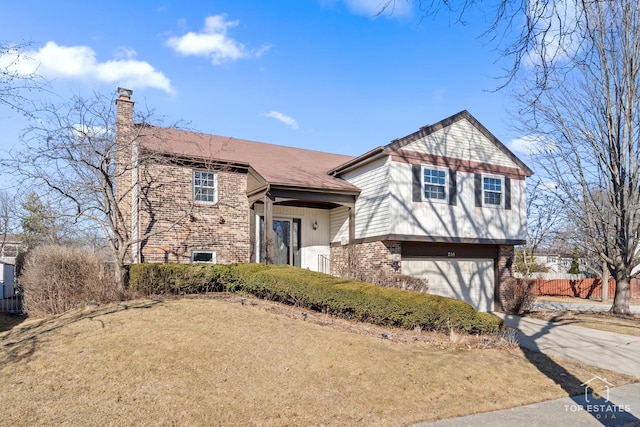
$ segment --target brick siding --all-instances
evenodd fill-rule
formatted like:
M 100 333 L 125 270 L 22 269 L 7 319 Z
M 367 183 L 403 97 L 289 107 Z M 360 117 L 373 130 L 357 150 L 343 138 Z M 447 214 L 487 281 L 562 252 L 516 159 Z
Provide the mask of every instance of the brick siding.
M 381 275 L 388 277 L 400 275 L 401 269 L 401 242 L 393 241 L 377 241 L 350 245 L 334 245 L 330 247 L 331 267 L 331 274 L 346 277 L 351 277 L 361 280 L 372 280 Z M 397 269 L 392 266 L 394 259 L 398 260 Z
M 168 164 L 152 164 L 144 168 L 144 175 L 141 187 L 140 232 L 151 234 L 141 245 L 141 262 L 190 262 L 192 250 L 216 251 L 216 263 L 248 262 L 250 250 L 249 227 L 249 208 L 246 193 L 246 173 L 223 170 L 217 170 L 218 198 L 217 203 L 194 202 L 192 182 L 193 168 Z
M 503 311 L 504 309 L 502 306 L 501 301 L 505 301 L 505 297 L 502 293 L 504 286 L 501 285 L 509 278 L 513 277 L 514 246 L 510 245 L 500 245 L 498 249 L 498 253 L 496 277 L 496 287 L 494 301 L 494 309 L 497 311 Z

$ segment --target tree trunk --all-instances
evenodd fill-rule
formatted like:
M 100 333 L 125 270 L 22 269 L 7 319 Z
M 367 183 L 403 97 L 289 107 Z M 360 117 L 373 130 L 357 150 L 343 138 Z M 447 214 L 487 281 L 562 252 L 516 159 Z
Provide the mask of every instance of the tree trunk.
M 608 300 L 608 283 L 610 275 L 609 272 L 608 265 L 607 263 L 603 261 L 602 265 L 603 271 L 602 276 L 601 297 L 601 301 L 603 302 L 607 302 Z
M 117 263 L 116 268 L 116 283 L 117 289 L 120 293 L 124 293 L 128 287 L 129 277 L 129 266 L 123 264 Z
M 615 314 L 631 314 L 629 305 L 630 299 L 630 283 L 629 279 L 626 274 L 622 273 L 623 274 L 618 273 L 616 276 L 616 286 L 613 305 L 609 311 Z

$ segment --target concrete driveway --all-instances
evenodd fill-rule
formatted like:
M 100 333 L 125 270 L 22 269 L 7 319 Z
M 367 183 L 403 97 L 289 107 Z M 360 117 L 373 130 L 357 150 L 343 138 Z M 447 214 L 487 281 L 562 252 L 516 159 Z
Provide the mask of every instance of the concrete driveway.
M 499 317 L 503 318 L 506 327 L 516 329 L 519 343 L 521 347 L 548 354 L 571 359 L 590 365 L 640 377 L 640 337 L 621 334 L 568 325 L 558 325 L 538 319 L 524 318 L 519 316 L 496 313 Z
M 598 382 L 599 388 L 607 391 L 596 401 L 591 394 L 591 389 L 586 388 L 584 395 L 569 397 L 511 409 L 486 413 L 416 425 L 422 427 L 511 426 L 516 425 L 541 426 L 640 426 L 640 382 L 619 387 L 607 383 L 605 378 L 600 378 L 598 368 L 603 368 L 635 376 L 640 378 L 640 337 L 631 336 L 568 325 L 557 325 L 545 321 L 495 313 L 505 321 L 505 326 L 516 329 L 518 341 L 521 347 L 547 354 L 575 360 L 594 367 L 594 381 Z

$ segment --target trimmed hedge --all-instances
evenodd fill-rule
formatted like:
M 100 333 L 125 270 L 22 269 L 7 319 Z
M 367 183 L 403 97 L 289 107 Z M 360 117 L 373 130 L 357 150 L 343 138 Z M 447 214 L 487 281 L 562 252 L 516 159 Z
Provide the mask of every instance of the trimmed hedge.
M 137 264 L 130 267 L 130 289 L 143 295 L 196 293 L 215 291 L 246 292 L 261 298 L 285 303 L 354 320 L 406 328 L 420 327 L 424 329 L 447 332 L 451 329 L 472 333 L 489 332 L 501 329 L 502 319 L 487 313 L 478 313 L 471 305 L 459 300 L 433 295 L 377 286 L 363 282 L 331 276 L 285 265 L 242 264 L 224 265 L 182 264 Z

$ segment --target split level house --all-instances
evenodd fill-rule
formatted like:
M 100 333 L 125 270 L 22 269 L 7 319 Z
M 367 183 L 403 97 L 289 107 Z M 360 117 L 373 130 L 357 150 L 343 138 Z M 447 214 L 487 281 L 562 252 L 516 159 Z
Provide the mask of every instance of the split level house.
M 131 262 L 196 262 L 225 263 L 248 262 L 286 264 L 336 275 L 350 275 L 365 278 L 383 275 L 390 278 L 402 275 L 417 276 L 428 280 L 429 292 L 464 300 L 480 311 L 500 310 L 497 296 L 501 282 L 513 274 L 514 245 L 526 243 L 525 186 L 532 171 L 466 110 L 355 157 L 134 123 L 132 90 L 118 89 L 117 110 L 117 193 L 129 232 L 140 240 L 131 250 Z

